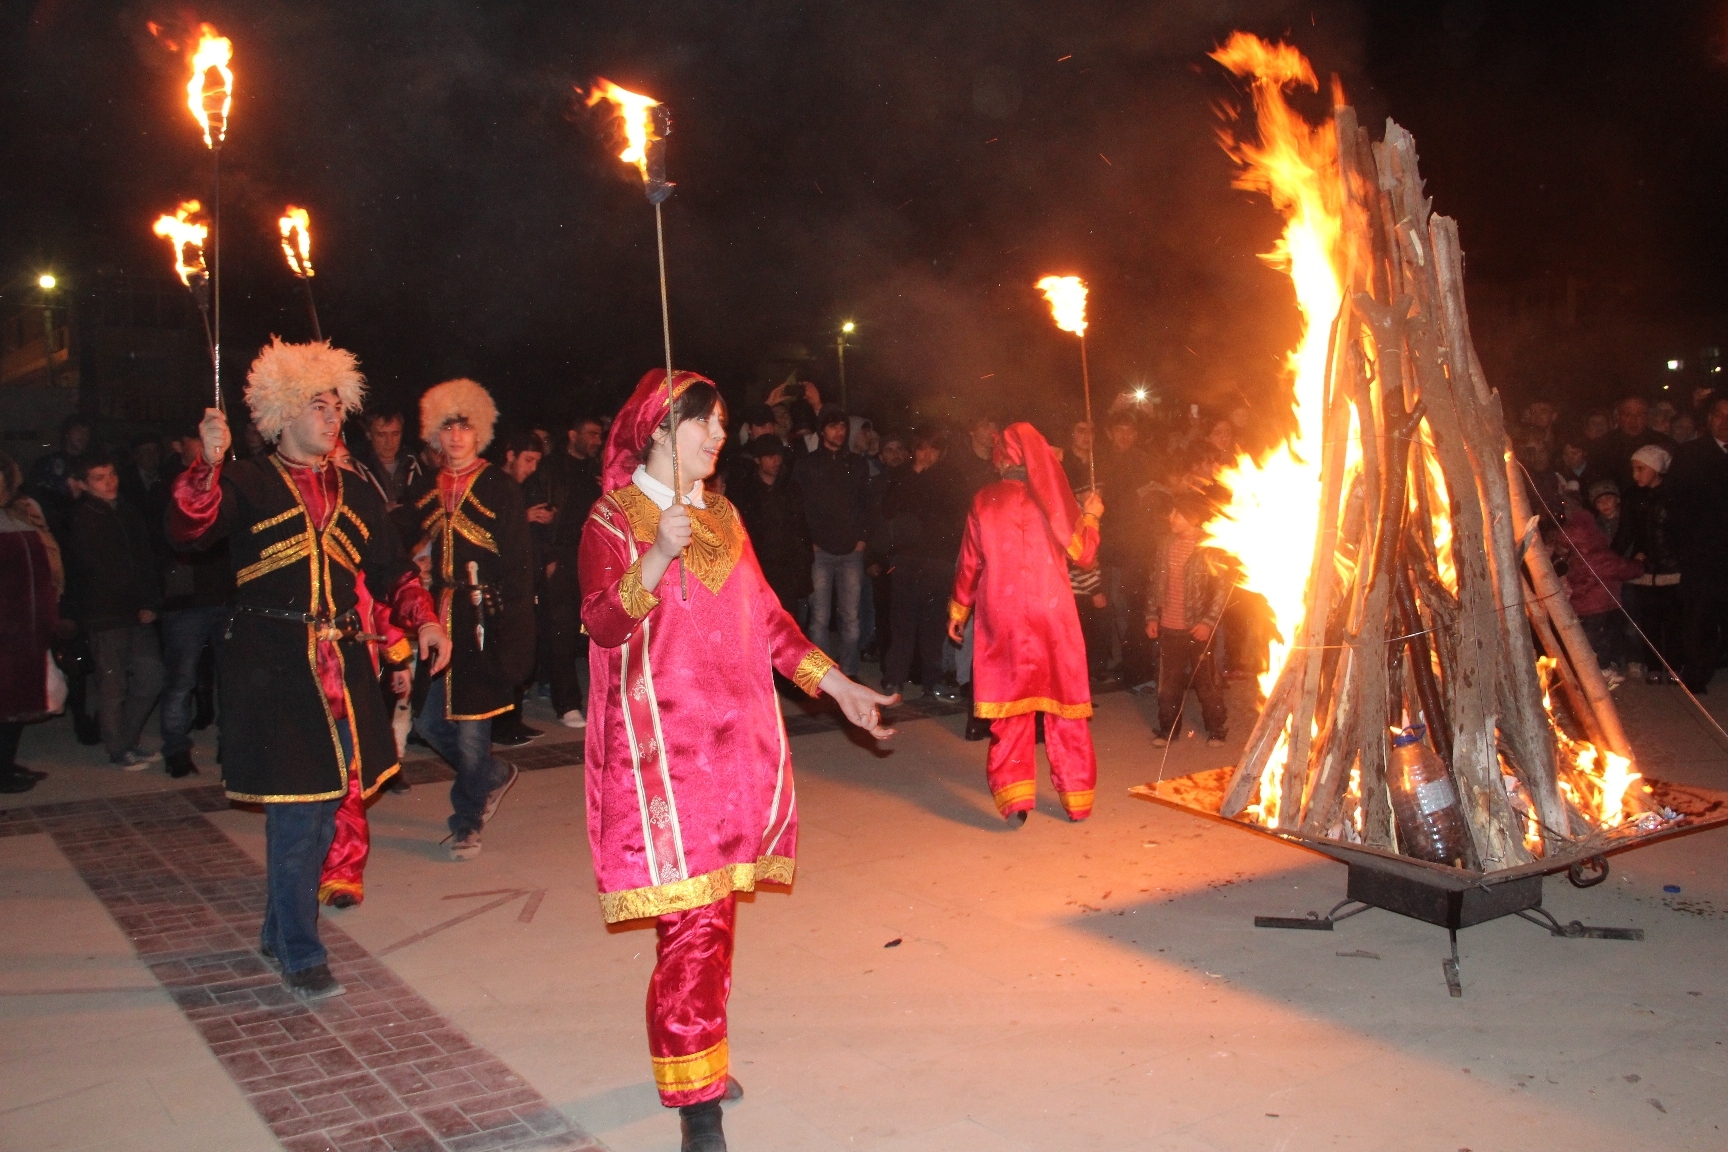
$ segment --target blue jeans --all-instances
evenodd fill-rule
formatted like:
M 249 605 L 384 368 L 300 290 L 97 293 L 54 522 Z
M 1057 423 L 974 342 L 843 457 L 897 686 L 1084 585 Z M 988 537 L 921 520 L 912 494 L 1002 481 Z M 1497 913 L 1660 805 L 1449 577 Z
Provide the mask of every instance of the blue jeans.
M 199 660 L 206 642 L 220 649 L 220 637 L 232 610 L 226 606 L 207 606 L 170 611 L 163 614 L 162 623 L 164 642 L 163 661 L 166 673 L 166 685 L 161 703 L 160 722 L 164 756 L 170 757 L 187 752 L 191 747 L 190 729 L 193 716 L 192 696 L 197 684 Z
M 810 640 L 837 661 L 843 674 L 855 678 L 859 670 L 860 632 L 859 600 L 863 581 L 864 552 L 856 551 L 840 555 L 829 553 L 818 548 L 814 550 L 812 604 L 810 622 Z M 836 594 L 839 602 L 840 640 L 838 656 L 831 645 L 830 624 Z
M 446 678 L 442 674 L 432 679 L 426 698 L 415 720 L 415 731 L 455 769 L 456 777 L 451 789 L 452 814 L 447 821 L 450 831 L 457 837 L 482 830 L 485 800 L 491 791 L 504 783 L 509 774 L 509 766 L 490 754 L 492 719 L 452 721 L 445 716 Z
M 322 868 L 334 836 L 335 814 L 342 801 L 340 797 L 324 801 L 270 803 L 264 804 L 266 820 L 267 904 L 261 931 L 261 944 L 281 962 L 285 973 L 301 972 L 326 962 L 326 951 L 318 936 L 319 887 Z M 353 744 L 348 720 L 336 721 L 344 757 L 351 761 Z

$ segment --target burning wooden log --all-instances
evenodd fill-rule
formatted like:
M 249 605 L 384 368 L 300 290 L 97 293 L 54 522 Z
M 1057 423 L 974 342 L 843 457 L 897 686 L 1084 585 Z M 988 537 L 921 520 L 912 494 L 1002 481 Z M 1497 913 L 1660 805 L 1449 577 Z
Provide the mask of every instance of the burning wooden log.
M 1411 135 L 1391 121 L 1377 144 L 1344 106 L 1326 124 L 1309 125 L 1284 100 L 1286 86 L 1319 86 L 1299 53 L 1238 34 L 1214 58 L 1250 82 L 1261 138 L 1231 147 L 1243 167 L 1237 186 L 1266 192 L 1287 218 L 1286 234 L 1270 260 L 1290 273 L 1307 326 L 1302 345 L 1291 354 L 1296 430 L 1282 447 L 1259 461 L 1244 456 L 1221 479 L 1231 498 L 1207 531 L 1212 543 L 1237 557 L 1247 587 L 1267 597 L 1280 635 L 1261 686 L 1266 702 L 1223 797 L 1220 814 L 1313 837 L 1347 841 L 1491 873 L 1569 849 L 1644 810 L 1611 696 L 1546 554 L 1522 540 L 1530 517 L 1509 453 L 1499 397 L 1489 386 L 1471 343 L 1457 224 L 1430 212 Z M 1578 741 L 1561 730 L 1548 704 L 1551 679 L 1575 718 Z

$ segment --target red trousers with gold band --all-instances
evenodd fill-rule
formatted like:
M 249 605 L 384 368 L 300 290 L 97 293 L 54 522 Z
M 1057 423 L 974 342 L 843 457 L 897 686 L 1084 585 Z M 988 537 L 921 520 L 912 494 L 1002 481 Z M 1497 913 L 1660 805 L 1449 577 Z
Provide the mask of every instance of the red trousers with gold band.
M 1036 782 L 1035 743 L 1036 712 L 992 720 L 987 767 L 988 783 L 995 803 L 1003 816 L 1035 807 Z M 1064 809 L 1074 821 L 1089 817 L 1093 805 L 1096 777 L 1096 761 L 1087 718 L 1065 719 L 1052 713 L 1043 713 L 1045 744 L 1052 782 Z
M 649 984 L 647 999 L 648 1036 L 655 1080 L 664 1106 L 681 1107 L 719 1099 L 726 1091 L 728 1070 L 727 1009 L 731 980 L 735 917 L 735 896 L 729 892 L 722 900 L 694 909 L 657 917 L 657 962 Z
M 360 772 L 349 772 L 349 789 L 338 809 L 335 818 L 335 834 L 323 865 L 320 880 L 319 901 L 327 904 L 337 893 L 349 893 L 357 902 L 363 899 L 363 873 L 369 854 L 369 827 Z

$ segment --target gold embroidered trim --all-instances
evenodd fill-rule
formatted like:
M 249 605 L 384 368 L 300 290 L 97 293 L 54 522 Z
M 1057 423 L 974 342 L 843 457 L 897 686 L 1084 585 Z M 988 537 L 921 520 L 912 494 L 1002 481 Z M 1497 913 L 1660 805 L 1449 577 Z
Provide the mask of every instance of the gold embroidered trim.
M 743 553 L 745 538 L 734 507 L 723 497 L 711 494 L 706 496 L 707 508 L 685 505 L 691 518 L 692 538 L 681 560 L 692 574 L 712 593 L 718 595 Z M 611 494 L 613 501 L 625 515 L 638 542 L 649 544 L 656 540 L 660 510 L 650 497 L 633 484 Z
M 1095 796 L 1095 790 L 1089 790 L 1069 792 L 1063 792 L 1059 790 L 1057 795 L 1065 811 L 1072 813 L 1082 811 L 1088 811 L 1093 807 Z
M 447 714 L 447 719 L 455 721 L 489 719 L 513 710 L 514 704 L 483 713 L 467 715 Z
M 620 602 L 625 611 L 634 619 L 642 619 L 660 603 L 660 598 L 644 586 L 641 577 L 641 560 L 639 559 L 630 565 L 620 580 L 618 588 Z
M 351 571 L 355 571 L 362 562 L 361 554 L 351 540 L 333 523 L 326 530 L 327 537 L 337 543 L 339 547 L 334 551 L 339 560 L 346 559 L 346 566 Z
M 249 531 L 253 534 L 257 534 L 295 517 L 303 514 L 301 508 L 295 507 L 252 525 Z
M 813 698 L 821 696 L 820 683 L 828 671 L 836 667 L 836 663 L 819 649 L 813 648 L 799 663 L 792 677 L 795 684 Z
M 292 550 L 281 552 L 240 569 L 236 574 L 236 584 L 244 584 L 278 570 L 306 559 L 312 555 L 313 549 L 310 540 L 303 536 L 283 543 L 295 546 Z
M 340 798 L 347 796 L 348 790 L 345 779 L 342 789 L 322 793 L 304 794 L 247 794 L 225 789 L 226 798 L 243 802 L 262 803 L 313 802 Z
M 417 500 L 415 506 L 418 508 L 423 508 L 441 496 L 441 489 L 435 482 L 432 487 Z
M 370 531 L 358 514 L 344 503 L 339 509 L 339 515 L 345 515 L 361 536 L 362 540 L 369 542 L 370 538 Z
M 1005 813 L 1009 811 L 1010 806 L 1025 802 L 1035 802 L 1036 792 L 1035 781 L 1028 780 L 1013 782 L 1000 790 L 992 793 L 992 797 L 999 811 Z
M 399 761 L 382 772 L 370 788 L 362 788 L 362 799 L 368 799 L 373 795 L 392 777 L 400 773 L 401 765 Z
M 963 625 L 970 619 L 973 610 L 971 606 L 963 605 L 950 598 L 948 609 L 949 620 Z
M 475 523 L 459 509 L 451 520 L 451 527 L 471 543 L 499 555 L 499 549 L 492 535 L 486 530 Z
M 1089 718 L 1093 713 L 1093 707 L 1090 701 L 1076 704 L 1066 704 L 1047 697 L 1030 697 L 1005 703 L 985 702 L 975 702 L 973 712 L 977 717 L 990 719 L 1007 718 L 1035 712 L 1043 712 L 1053 714 L 1065 719 L 1078 719 Z
M 729 1066 L 729 1040 L 723 1039 L 718 1043 L 701 1051 L 687 1056 L 651 1057 L 654 1078 L 659 1091 L 666 1093 L 700 1090 L 721 1080 L 727 1075 Z
M 471 483 L 465 495 L 466 502 L 472 504 L 481 514 L 496 521 L 497 515 L 483 504 L 473 495 Z M 457 510 L 460 512 L 460 505 Z
M 759 883 L 791 885 L 795 870 L 795 862 L 791 857 L 767 855 L 754 862 L 727 865 L 701 875 L 663 885 L 600 894 L 603 916 L 608 923 L 647 918 L 704 906 L 715 902 L 735 891 L 753 891 Z
M 389 645 L 383 654 L 387 662 L 397 664 L 406 663 L 414 653 L 414 647 L 406 637 L 402 637 Z
M 263 548 L 260 552 L 260 559 L 268 559 L 279 554 L 284 551 L 300 546 L 310 546 L 313 541 L 313 535 L 309 531 L 282 540 Z

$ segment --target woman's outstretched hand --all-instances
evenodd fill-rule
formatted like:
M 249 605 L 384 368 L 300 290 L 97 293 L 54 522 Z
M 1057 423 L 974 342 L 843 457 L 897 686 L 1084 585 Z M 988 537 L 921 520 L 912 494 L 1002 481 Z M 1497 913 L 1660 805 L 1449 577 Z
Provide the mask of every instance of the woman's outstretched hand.
M 883 727 L 880 718 L 880 709 L 898 704 L 901 699 L 899 695 L 885 696 L 851 680 L 835 668 L 830 668 L 818 686 L 838 702 L 848 721 L 865 730 L 878 740 L 887 739 L 895 734 L 895 729 Z

